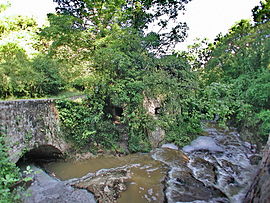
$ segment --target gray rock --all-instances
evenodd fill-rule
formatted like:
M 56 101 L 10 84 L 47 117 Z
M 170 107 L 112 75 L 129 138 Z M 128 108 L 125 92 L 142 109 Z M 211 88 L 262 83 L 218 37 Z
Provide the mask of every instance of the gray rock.
M 127 182 L 130 178 L 130 167 L 134 166 L 136 165 L 133 165 L 129 166 L 125 166 L 116 168 L 108 169 L 102 169 L 98 171 L 95 173 L 90 173 L 85 176 L 81 178 L 69 180 L 69 184 L 77 188 L 82 188 L 94 193 L 96 198 L 97 198 L 98 202 L 115 203 L 119 197 L 120 193 L 126 190 L 127 188 Z
M 23 203 L 72 203 L 77 202 L 90 203 L 94 203 L 96 202 L 93 194 L 83 189 L 74 188 L 65 182 L 56 179 L 50 176 L 42 170 L 35 167 L 32 167 L 34 171 L 33 183 L 31 185 L 27 190 L 23 198 Z
M 143 105 L 148 115 L 150 115 L 153 119 L 158 120 L 158 117 L 160 109 L 162 105 L 163 100 L 161 96 L 157 98 L 152 98 L 145 96 L 144 98 Z M 165 130 L 160 127 L 161 126 L 156 126 L 155 129 L 151 130 L 147 130 L 149 131 L 147 132 L 150 143 L 152 147 L 152 148 L 156 148 L 160 146 L 160 145 L 165 139 Z
M 256 174 L 252 183 L 247 193 L 243 202 L 246 203 L 251 203 L 249 202 L 256 203 L 266 203 L 270 202 L 270 136 L 269 134 L 268 142 L 264 149 L 264 152 L 263 157 Z

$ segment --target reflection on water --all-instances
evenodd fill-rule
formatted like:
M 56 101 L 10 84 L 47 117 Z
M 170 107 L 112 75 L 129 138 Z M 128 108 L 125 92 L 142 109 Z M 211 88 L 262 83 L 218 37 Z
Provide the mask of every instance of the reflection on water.
M 128 189 L 124 192 L 121 195 L 117 202 L 122 203 L 131 203 L 164 202 L 164 198 L 163 191 L 164 187 L 162 183 L 167 173 L 167 167 L 160 162 L 152 159 L 149 154 L 143 154 L 139 153 L 137 154 L 133 154 L 122 157 L 108 156 L 101 156 L 87 160 L 81 161 L 76 161 L 56 162 L 45 165 L 45 169 L 49 172 L 55 174 L 55 176 L 62 180 L 81 177 L 91 172 L 95 172 L 101 169 L 108 168 L 113 168 L 135 164 L 131 169 L 131 177 L 128 183 Z

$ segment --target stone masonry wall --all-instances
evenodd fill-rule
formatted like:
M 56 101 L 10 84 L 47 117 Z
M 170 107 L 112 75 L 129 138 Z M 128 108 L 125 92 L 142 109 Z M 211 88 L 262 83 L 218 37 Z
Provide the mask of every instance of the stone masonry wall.
M 56 109 L 54 100 L 50 99 L 40 99 L 36 100 L 26 100 L 4 101 L 0 102 L 0 125 L 1 133 L 4 133 L 6 136 L 6 143 L 10 148 L 9 152 L 10 158 L 12 162 L 17 162 L 19 159 L 25 152 L 43 145 L 50 145 L 58 149 L 62 152 L 64 152 L 68 149 L 68 145 L 61 136 L 57 109 Z

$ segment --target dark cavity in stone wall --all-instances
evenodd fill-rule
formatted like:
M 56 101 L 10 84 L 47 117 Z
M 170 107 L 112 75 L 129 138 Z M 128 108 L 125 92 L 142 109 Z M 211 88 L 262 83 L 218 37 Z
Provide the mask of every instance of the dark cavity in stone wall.
M 29 153 L 34 155 L 37 148 L 39 152 L 40 151 L 39 147 L 41 147 L 41 151 L 45 151 L 42 146 L 48 145 L 60 150 L 63 154 L 69 147 L 69 146 L 65 141 L 62 136 L 60 128 L 60 122 L 58 116 L 58 112 L 55 103 L 54 99 L 39 99 L 35 100 L 31 99 L 30 100 L 26 100 L 4 101 L 0 102 L 0 122 L 1 132 L 7 136 L 5 141 L 10 150 L 8 151 L 11 161 L 15 163 L 27 152 L 34 150 L 34 152 Z
M 18 163 L 25 162 L 33 162 L 39 164 L 48 162 L 55 161 L 58 159 L 60 159 L 64 158 L 64 156 L 62 152 L 58 149 L 51 145 L 42 145 L 27 152 L 19 159 Z

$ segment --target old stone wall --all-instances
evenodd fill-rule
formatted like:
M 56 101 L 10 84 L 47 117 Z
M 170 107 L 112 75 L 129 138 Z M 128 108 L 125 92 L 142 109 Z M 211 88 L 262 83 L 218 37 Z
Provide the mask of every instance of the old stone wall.
M 4 101 L 0 102 L 0 121 L 1 133 L 4 133 L 6 136 L 6 143 L 10 148 L 9 152 L 10 158 L 12 162 L 17 162 L 22 155 L 26 152 L 44 145 L 48 145 L 53 147 L 57 149 L 61 152 L 65 152 L 68 148 L 68 145 L 61 136 L 60 128 L 57 109 L 56 109 L 54 100 L 50 99 L 40 99 L 36 100 L 26 100 Z
M 162 105 L 162 98 L 150 98 L 145 96 L 144 98 L 143 105 L 149 115 L 152 116 L 153 119 L 158 119 L 159 112 Z M 153 130 L 148 130 L 148 137 L 152 148 L 156 148 L 160 146 L 163 140 L 164 142 L 165 138 L 165 130 L 158 126 L 155 126 L 157 127 Z

